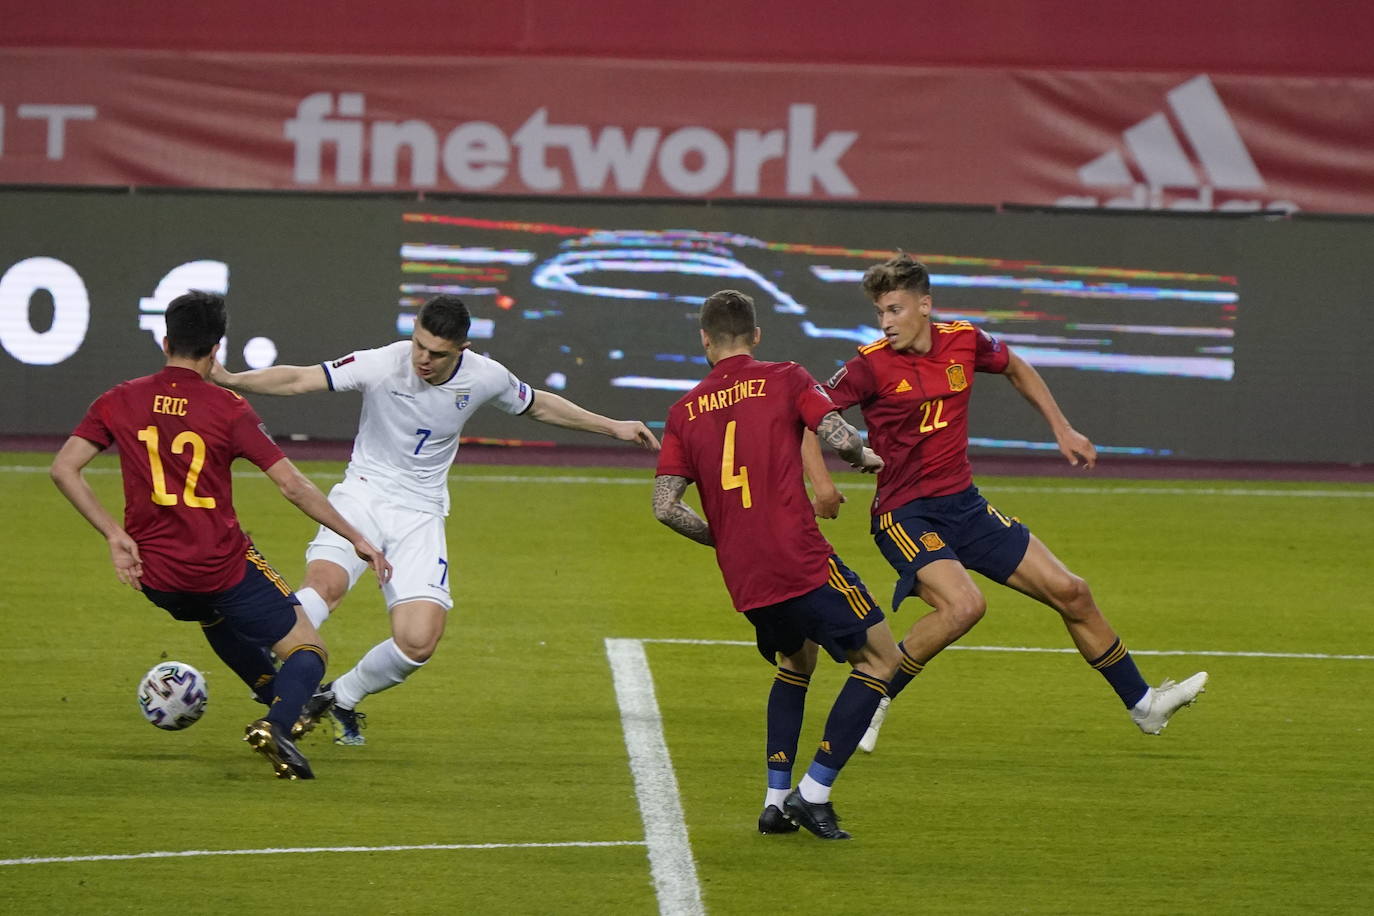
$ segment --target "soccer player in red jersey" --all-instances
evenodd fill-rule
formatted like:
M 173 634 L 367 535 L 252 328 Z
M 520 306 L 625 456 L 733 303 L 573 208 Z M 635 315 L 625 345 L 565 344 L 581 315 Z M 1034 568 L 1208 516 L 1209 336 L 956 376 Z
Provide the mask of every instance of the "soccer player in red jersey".
M 898 652 L 881 610 L 819 532 L 802 479 L 802 431 L 809 428 L 855 467 L 872 472 L 883 462 L 867 448 L 812 377 L 794 362 L 760 362 L 751 356 L 760 339 L 752 299 L 740 292 L 725 289 L 706 299 L 701 311 L 701 341 L 713 371 L 670 409 L 658 465 L 653 504 L 656 518 L 679 533 L 713 548 L 733 603 L 755 626 L 758 650 L 772 665 L 781 654 L 769 696 L 766 752 L 768 788 L 759 828 L 762 833 L 793 832 L 799 824 L 824 839 L 847 839 L 829 800 L 831 785 L 856 747 L 898 663 Z M 820 645 L 837 661 L 847 660 L 854 668 L 832 707 L 818 752 L 798 787 L 792 791 L 791 776 L 799 739 L 807 688 Z M 690 483 L 696 482 L 706 519 L 700 517 L 680 499 Z
M 1175 711 L 1192 703 L 1205 687 L 1207 672 L 1151 689 L 1139 673 L 1134 660 L 1099 609 L 1086 582 L 1072 572 L 1018 520 L 989 505 L 974 485 L 968 456 L 968 409 L 975 372 L 1001 373 L 1048 422 L 1060 450 L 1072 465 L 1093 468 L 1097 452 L 1089 440 L 1070 425 L 1040 374 L 1006 346 L 966 321 L 934 322 L 927 269 L 904 253 L 867 270 L 862 285 L 875 306 L 884 338 L 863 347 L 826 383 L 838 408 L 860 405 L 873 448 L 885 458 L 873 502 L 871 531 L 880 549 L 898 573 L 892 608 L 914 593 L 933 608 L 914 623 L 899 646 L 902 656 L 899 669 L 860 746 L 871 752 L 889 703 L 936 654 L 967 632 L 985 614 L 986 600 L 967 572 L 969 568 L 1058 610 L 1079 653 L 1110 683 L 1143 733 L 1159 734 Z
M 121 383 L 97 398 L 52 462 L 51 477 L 64 495 L 107 540 L 118 578 L 178 619 L 199 622 L 212 648 L 270 710 L 248 726 L 244 740 L 270 761 L 279 778 L 314 778 L 308 763 L 293 742 L 327 711 L 327 698 L 312 698 L 325 670 L 326 654 L 316 630 L 298 606 L 290 588 L 262 556 L 239 526 L 233 504 L 230 464 L 240 456 L 256 464 L 303 513 L 343 535 L 384 582 L 392 569 L 382 553 L 335 511 L 318 488 L 287 459 L 266 432 L 256 413 L 240 396 L 206 381 L 228 321 L 223 297 L 195 291 L 176 298 L 166 311 L 165 367 L 156 374 Z M 118 445 L 125 500 L 124 525 L 119 524 L 100 501 L 81 472 L 92 459 L 110 444 Z M 275 669 L 268 648 L 282 661 Z

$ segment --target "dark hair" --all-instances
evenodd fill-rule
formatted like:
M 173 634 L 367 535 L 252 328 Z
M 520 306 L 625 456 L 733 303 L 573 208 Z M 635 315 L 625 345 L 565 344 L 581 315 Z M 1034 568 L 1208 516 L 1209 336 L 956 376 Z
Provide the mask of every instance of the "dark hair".
M 909 290 L 920 296 L 928 295 L 930 290 L 929 274 L 926 267 L 903 251 L 883 263 L 871 266 L 866 271 L 863 278 L 863 287 L 868 296 L 875 302 L 886 293 L 896 290 Z
M 227 328 L 227 309 L 223 296 L 214 293 L 192 290 L 174 299 L 167 308 L 165 315 L 166 335 L 169 355 L 185 358 L 200 359 L 208 356 L 214 347 L 223 337 Z
M 754 303 L 751 297 L 739 291 L 726 289 L 716 292 L 705 300 L 700 313 L 700 326 L 713 343 L 721 344 L 742 338 L 751 338 L 756 326 L 756 319 Z
M 467 340 L 471 322 L 469 310 L 465 304 L 459 297 L 452 295 L 439 295 L 431 298 L 422 305 L 418 315 L 418 324 L 426 331 L 452 343 L 459 344 Z

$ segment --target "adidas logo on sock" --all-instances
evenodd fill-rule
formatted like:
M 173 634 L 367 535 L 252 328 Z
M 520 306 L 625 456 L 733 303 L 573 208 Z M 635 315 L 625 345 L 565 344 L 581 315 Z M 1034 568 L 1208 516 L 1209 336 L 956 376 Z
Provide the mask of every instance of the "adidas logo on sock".
M 782 751 L 778 751 L 768 757 L 768 762 L 775 763 L 785 764 L 789 762 L 787 754 Z
M 1219 211 L 1298 210 L 1297 204 L 1287 201 L 1265 201 L 1254 195 L 1264 192 L 1265 183 L 1235 125 L 1208 76 L 1200 75 L 1166 93 L 1173 121 L 1161 110 L 1123 131 L 1124 150 L 1135 169 L 1120 148 L 1107 151 L 1078 168 L 1078 178 L 1084 186 L 1104 189 L 1104 194 L 1125 191 L 1123 196 L 1068 195 L 1057 199 L 1057 206 L 1163 210 Z M 1195 159 L 1189 155 L 1174 128 L 1175 121 Z

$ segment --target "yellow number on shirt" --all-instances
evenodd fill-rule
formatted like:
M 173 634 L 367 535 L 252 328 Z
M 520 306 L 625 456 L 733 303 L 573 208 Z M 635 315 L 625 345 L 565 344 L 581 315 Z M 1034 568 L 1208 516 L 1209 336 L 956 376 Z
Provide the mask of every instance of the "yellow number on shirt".
M 918 430 L 923 433 L 928 433 L 948 426 L 948 422 L 941 419 L 943 406 L 943 399 L 921 402 L 922 420 Z
M 727 423 L 724 439 L 721 472 L 721 486 L 723 490 L 741 489 L 742 506 L 746 509 L 751 508 L 752 502 L 748 479 L 747 467 L 740 466 L 737 473 L 734 468 L 736 421 L 732 420 Z
M 216 507 L 215 497 L 203 497 L 195 494 L 195 487 L 204 464 L 206 455 L 205 441 L 197 434 L 190 431 L 183 431 L 175 437 L 171 445 L 172 453 L 180 455 L 189 444 L 192 450 L 192 458 L 187 473 L 182 497 L 187 507 L 212 509 Z M 165 474 L 160 454 L 158 429 L 151 425 L 138 431 L 137 437 L 147 448 L 153 484 L 151 498 L 156 505 L 173 506 L 178 504 L 178 497 L 167 490 Z

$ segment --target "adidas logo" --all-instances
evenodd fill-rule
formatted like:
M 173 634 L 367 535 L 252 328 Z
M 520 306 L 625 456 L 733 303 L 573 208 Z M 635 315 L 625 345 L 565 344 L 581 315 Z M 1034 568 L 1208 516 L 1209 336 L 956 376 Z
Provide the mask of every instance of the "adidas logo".
M 819 745 L 819 750 L 826 753 L 831 753 L 831 746 L 829 740 L 822 740 Z
M 895 388 L 895 392 L 899 393 L 911 391 L 912 387 L 907 379 L 903 378 Z
M 785 764 L 789 762 L 786 753 L 782 751 L 778 751 L 768 757 L 768 762 L 775 763 Z
M 1124 154 L 1119 148 L 1104 153 L 1077 169 L 1079 180 L 1085 186 L 1126 193 L 1120 196 L 1069 195 L 1057 199 L 1057 206 L 1165 210 L 1218 211 L 1298 210 L 1297 204 L 1287 201 L 1265 201 L 1256 196 L 1265 190 L 1264 182 L 1248 150 L 1208 76 L 1200 75 L 1166 93 L 1173 121 L 1161 110 L 1123 131 Z M 1192 155 L 1186 149 L 1174 127 L 1178 128 Z

